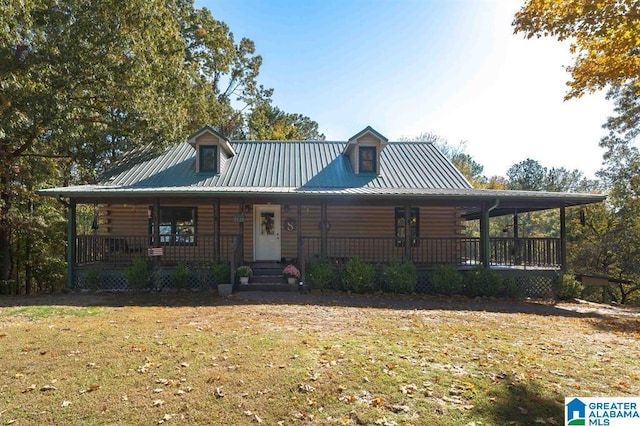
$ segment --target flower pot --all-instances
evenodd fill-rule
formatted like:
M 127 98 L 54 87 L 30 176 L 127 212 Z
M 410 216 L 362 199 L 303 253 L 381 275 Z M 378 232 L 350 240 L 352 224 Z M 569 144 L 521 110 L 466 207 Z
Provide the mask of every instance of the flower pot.
M 289 277 L 287 278 L 288 284 L 292 285 L 296 283 L 296 278 L 294 277 Z
M 241 284 L 248 284 L 249 278 L 250 277 L 239 277 L 240 283 Z
M 218 284 L 217 289 L 218 287 L 218 292 L 219 296 L 223 297 L 227 297 L 231 295 L 233 287 L 232 284 Z

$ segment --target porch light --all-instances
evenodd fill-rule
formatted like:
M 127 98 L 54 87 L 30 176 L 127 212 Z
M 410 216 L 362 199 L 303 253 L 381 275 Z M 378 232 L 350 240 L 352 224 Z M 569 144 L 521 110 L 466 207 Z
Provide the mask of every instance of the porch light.
M 244 206 L 244 210 L 247 214 L 251 212 L 251 205 L 248 204 Z

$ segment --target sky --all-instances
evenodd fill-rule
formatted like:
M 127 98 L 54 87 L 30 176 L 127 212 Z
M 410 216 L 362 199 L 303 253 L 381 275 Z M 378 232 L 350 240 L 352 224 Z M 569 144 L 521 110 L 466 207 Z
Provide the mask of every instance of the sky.
M 572 63 L 569 46 L 552 39 L 524 39 L 522 34 L 514 35 L 511 22 L 524 1 L 505 0 L 196 0 L 196 7 L 207 7 L 215 18 L 227 24 L 237 40 L 246 37 L 255 42 L 257 53 L 264 58 L 258 82 L 274 89 L 273 104 L 286 112 L 303 114 L 316 121 L 328 140 L 346 140 L 369 125 L 391 141 L 431 132 L 447 140 L 453 146 L 465 140 L 466 152 L 484 167 L 484 176 L 505 176 L 509 167 L 528 158 L 536 160 L 543 166 L 578 169 L 591 178 L 601 166 L 603 150 L 597 144 L 605 133 L 601 126 L 612 111 L 612 106 L 600 92 L 564 102 L 569 76 L 564 67 Z

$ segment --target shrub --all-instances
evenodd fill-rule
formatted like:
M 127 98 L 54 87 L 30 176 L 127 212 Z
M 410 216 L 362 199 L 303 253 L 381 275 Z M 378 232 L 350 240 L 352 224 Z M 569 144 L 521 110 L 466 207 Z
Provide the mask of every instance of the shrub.
M 102 271 L 98 269 L 92 269 L 87 272 L 84 278 L 88 288 L 93 289 L 97 289 L 101 288 L 103 276 L 102 275 Z
M 367 263 L 358 257 L 352 258 L 346 263 L 342 282 L 343 286 L 343 290 L 358 293 L 363 293 L 371 291 L 374 289 L 375 270 L 373 265 Z
M 382 277 L 381 287 L 384 292 L 399 293 L 411 293 L 415 292 L 417 281 L 417 275 L 415 265 L 409 261 L 405 261 L 403 262 L 394 262 L 384 267 Z
M 504 277 L 503 282 L 501 295 L 508 298 L 516 298 L 520 296 L 520 290 L 515 279 L 512 277 Z
M 141 257 L 136 257 L 133 261 L 132 265 L 126 269 L 126 275 L 129 287 L 130 288 L 136 290 L 140 290 L 148 287 L 151 279 L 151 275 L 148 269 L 147 263 L 145 259 Z
M 463 287 L 463 277 L 454 265 L 438 265 L 432 272 L 431 270 L 430 278 L 434 293 L 448 296 L 462 293 Z
M 308 261 L 306 272 L 306 279 L 311 288 L 316 289 L 321 289 L 333 287 L 335 282 L 336 277 L 333 268 L 326 259 L 314 259 Z
M 188 266 L 183 262 L 179 262 L 177 265 L 172 277 L 173 282 L 176 289 L 180 289 L 187 288 L 190 274 L 190 270 Z
M 212 267 L 213 283 L 215 285 L 227 283 L 230 283 L 230 264 L 227 262 L 222 262 L 218 261 L 213 263 Z
M 466 274 L 464 293 L 469 297 L 486 296 L 501 296 L 501 292 L 503 289 L 503 281 L 501 276 L 495 271 L 483 266 L 476 266 Z
M 559 276 L 558 279 L 559 284 L 558 287 L 558 300 L 569 300 L 580 297 L 585 287 L 580 282 L 575 279 L 575 275 L 572 273 L 566 273 Z

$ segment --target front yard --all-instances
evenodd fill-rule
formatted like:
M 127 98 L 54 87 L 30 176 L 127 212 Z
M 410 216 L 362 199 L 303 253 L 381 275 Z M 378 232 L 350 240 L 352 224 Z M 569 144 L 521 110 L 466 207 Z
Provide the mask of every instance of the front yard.
M 224 300 L 211 293 L 55 295 L 29 298 L 0 298 L 0 424 L 303 424 L 441 425 L 562 424 L 564 396 L 640 396 L 640 315 L 635 311 L 579 305 L 555 305 L 459 298 L 360 296 L 332 293 L 305 295 L 240 293 Z

